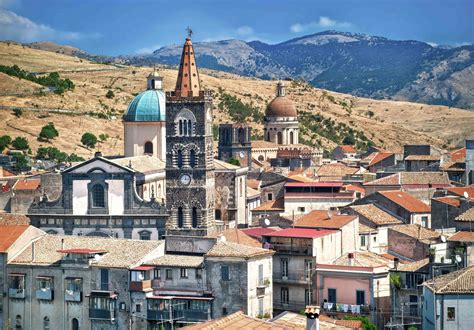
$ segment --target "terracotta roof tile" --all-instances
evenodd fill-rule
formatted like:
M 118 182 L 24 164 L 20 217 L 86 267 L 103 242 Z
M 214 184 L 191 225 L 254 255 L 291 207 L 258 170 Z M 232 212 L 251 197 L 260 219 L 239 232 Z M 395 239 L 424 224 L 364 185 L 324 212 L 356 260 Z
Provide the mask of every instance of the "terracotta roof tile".
M 0 225 L 0 252 L 7 252 L 11 245 L 28 229 L 29 225 Z
M 361 223 L 359 223 L 359 234 L 363 234 L 376 233 L 378 229 L 370 227 L 365 225 Z
M 157 258 L 152 259 L 143 263 L 145 265 L 161 266 L 178 267 L 186 267 L 195 268 L 201 266 L 204 261 L 204 257 L 200 256 L 177 255 L 173 255 L 167 254 L 168 255 L 161 256 Z
M 362 187 L 355 185 L 349 184 L 342 187 L 347 191 L 354 191 L 358 192 L 362 194 L 365 194 L 365 189 Z
M 442 294 L 474 294 L 474 266 L 470 266 L 457 271 L 452 272 L 448 274 L 436 277 L 430 280 L 425 282 L 424 285 L 432 289 L 435 293 Z
M 449 196 L 443 196 L 445 197 L 441 197 L 433 198 L 433 200 L 456 207 L 460 207 L 461 203 L 461 202 L 458 198 Z
M 442 172 L 400 172 L 385 177 L 368 182 L 363 185 L 367 186 L 406 185 L 428 185 L 441 186 L 450 187 L 450 181 L 446 173 Z
M 253 228 L 242 229 L 243 232 L 249 236 L 259 239 L 261 239 L 263 234 L 268 234 L 277 230 L 273 228 L 255 227 Z
M 383 225 L 402 224 L 402 221 L 395 217 L 373 204 L 365 204 L 363 205 L 358 205 L 350 206 L 350 208 L 368 220 L 376 225 Z
M 251 237 L 241 230 L 236 228 L 231 228 L 233 229 L 228 229 L 222 232 L 220 235 L 225 237 L 227 242 L 230 242 L 244 245 L 248 246 L 261 248 L 262 244 L 257 240 L 256 239 Z
M 373 152 L 362 160 L 361 162 L 365 164 L 367 164 L 367 166 L 371 166 L 376 164 L 384 160 L 385 159 L 390 157 L 394 155 L 393 153 L 389 152 Z
M 39 179 L 27 179 L 29 180 L 23 179 L 21 179 L 17 181 L 13 187 L 14 190 L 37 190 L 41 185 L 41 180 Z
M 228 330 L 235 329 L 266 329 L 285 330 L 286 328 L 274 324 L 260 319 L 253 318 L 244 314 L 244 313 L 240 311 L 221 318 L 213 320 L 184 327 L 183 329 L 195 330 L 199 329 L 206 330 L 224 329 Z
M 269 148 L 278 149 L 279 145 L 275 143 L 267 141 L 261 140 L 252 140 L 251 143 L 252 149 L 267 149 Z
M 355 153 L 357 152 L 353 146 L 349 145 L 340 145 L 339 148 L 345 153 Z
M 218 241 L 206 254 L 207 257 L 234 257 L 249 258 L 259 256 L 271 255 L 274 254 L 274 251 L 257 247 L 253 247 L 241 244 L 234 243 L 225 241 Z
M 251 179 L 247 179 L 247 185 L 253 189 L 258 190 L 260 186 L 261 182 L 260 180 Z
M 456 150 L 450 153 L 450 155 L 451 161 L 456 162 L 460 162 L 460 161 L 464 162 L 466 158 L 466 149 L 464 146 L 463 148 Z
M 286 311 L 275 317 L 269 321 L 277 325 L 281 326 L 286 329 L 291 330 L 306 330 L 306 324 L 307 320 L 306 316 L 302 315 L 292 312 Z M 332 329 L 336 330 L 351 329 L 362 329 L 362 321 L 354 320 L 337 320 L 323 314 L 319 314 L 319 327 L 321 330 Z
M 429 258 L 425 258 L 417 261 L 409 262 L 405 262 L 405 261 L 400 263 L 397 269 L 397 271 L 406 272 L 415 272 L 428 265 L 429 265 Z
M 247 186 L 247 195 L 246 193 L 247 198 L 254 197 L 258 197 L 260 196 L 260 192 L 259 191 Z
M 337 232 L 334 230 L 322 230 L 310 228 L 288 228 L 286 229 L 278 230 L 271 233 L 262 235 L 268 237 L 280 237 L 301 238 L 316 238 L 328 235 Z
M 372 267 L 387 266 L 391 264 L 392 260 L 389 259 L 381 255 L 372 252 L 366 251 L 359 251 L 351 253 L 353 257 L 352 266 L 367 267 Z M 332 264 L 342 266 L 351 266 L 351 261 L 349 257 L 349 253 L 345 253 L 345 254 L 335 260 Z
M 460 231 L 456 233 L 449 238 L 448 237 L 448 241 L 463 242 L 474 242 L 474 232 L 464 231 Z
M 468 221 L 466 222 L 474 221 L 474 207 L 471 207 L 471 208 L 467 210 L 455 218 L 456 221 Z
M 446 189 L 448 192 L 452 194 L 460 197 L 464 197 L 464 193 L 467 192 L 470 198 L 470 199 L 474 199 L 474 186 L 470 185 L 472 186 L 462 187 L 450 187 Z
M 16 176 L 16 174 L 2 167 L 0 167 L 0 178 L 3 177 L 7 177 Z
M 425 228 L 417 224 L 405 224 L 401 225 L 394 226 L 389 228 L 389 230 L 393 230 L 411 237 L 428 244 L 432 242 L 433 240 L 437 240 L 441 235 L 441 234 L 437 232 L 430 229 Z
M 410 155 L 406 157 L 405 156 L 405 160 L 412 161 L 440 161 L 440 156 L 428 155 Z
M 358 172 L 360 168 L 350 167 L 345 165 L 341 163 L 334 163 L 330 164 L 322 165 L 316 172 L 317 177 L 342 177 L 348 175 L 352 175 Z
M 256 208 L 252 209 L 252 211 L 284 211 L 284 200 L 285 199 L 281 198 L 279 199 L 262 204 Z
M 382 195 L 386 198 L 410 212 L 413 213 L 431 213 L 431 207 L 420 200 L 405 192 L 401 191 L 381 191 L 377 193 Z
M 30 224 L 30 220 L 27 216 L 19 214 L 5 213 L 0 213 L 0 225 L 26 225 Z
M 340 229 L 344 226 L 356 219 L 356 215 L 348 215 L 332 214 L 330 218 L 328 215 L 328 211 L 322 210 L 315 210 L 305 215 L 296 221 L 295 226 L 302 227 L 322 228 L 335 229 Z

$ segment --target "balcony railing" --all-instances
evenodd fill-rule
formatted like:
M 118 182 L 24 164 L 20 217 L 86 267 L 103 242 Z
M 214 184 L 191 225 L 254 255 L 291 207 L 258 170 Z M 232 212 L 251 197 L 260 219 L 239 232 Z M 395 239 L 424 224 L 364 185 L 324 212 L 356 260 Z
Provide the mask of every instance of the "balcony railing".
M 329 313 L 333 313 L 335 314 L 340 313 L 359 314 L 363 314 L 365 315 L 370 314 L 371 309 L 369 305 L 355 305 L 336 303 L 324 303 L 322 307 L 325 312 Z
M 148 289 L 152 289 L 152 281 L 150 280 L 145 280 L 141 281 L 134 281 L 130 282 L 130 291 L 135 292 L 140 292 Z
M 185 323 L 190 322 L 190 323 L 206 321 L 210 319 L 210 313 L 206 310 L 173 310 L 173 318 L 179 322 Z M 162 320 L 165 321 L 170 319 L 170 310 L 147 310 L 147 320 L 160 321 Z
M 54 299 L 54 290 L 50 289 L 39 289 L 37 290 L 36 291 L 36 298 L 39 300 L 50 300 L 50 301 Z
M 110 320 L 114 320 L 116 317 L 116 312 L 115 310 L 101 309 L 90 308 L 89 311 L 89 318 L 92 319 Z
M 290 245 L 274 243 L 269 243 L 271 244 L 271 248 L 277 252 L 277 253 L 282 254 L 300 255 L 311 256 L 312 254 L 312 246 L 310 245 L 302 246 L 294 245 Z
M 9 288 L 9 297 L 11 298 L 20 299 L 24 299 L 25 297 L 25 289 L 17 288 Z
M 156 321 L 165 320 L 169 320 L 170 318 L 170 311 L 168 310 L 148 310 L 147 313 L 147 319 L 150 320 Z
M 302 271 L 296 271 L 288 270 L 290 271 L 286 273 L 282 272 L 274 272 L 273 275 L 273 282 L 280 283 L 306 284 L 310 282 L 311 281 L 311 277 L 310 277 L 308 272 Z
M 66 290 L 65 293 L 65 301 L 74 302 L 81 302 L 82 300 L 82 292 L 80 291 L 72 291 Z

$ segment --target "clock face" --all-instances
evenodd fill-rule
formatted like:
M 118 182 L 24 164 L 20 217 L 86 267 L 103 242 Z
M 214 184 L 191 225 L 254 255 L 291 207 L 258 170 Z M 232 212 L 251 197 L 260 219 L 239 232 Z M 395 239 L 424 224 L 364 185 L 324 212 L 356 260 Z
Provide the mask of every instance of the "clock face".
M 190 184 L 191 182 L 191 176 L 188 174 L 184 174 L 182 175 L 181 175 L 179 179 L 181 184 L 186 186 Z
M 242 157 L 242 160 L 245 156 L 245 155 L 244 151 L 241 151 L 239 155 L 241 159 Z

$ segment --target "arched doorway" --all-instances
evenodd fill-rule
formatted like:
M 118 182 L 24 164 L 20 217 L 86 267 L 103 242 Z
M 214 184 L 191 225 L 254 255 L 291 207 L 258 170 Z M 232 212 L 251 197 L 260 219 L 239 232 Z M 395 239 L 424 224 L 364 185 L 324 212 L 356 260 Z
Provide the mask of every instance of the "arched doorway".
M 153 153 L 153 143 L 149 141 L 145 143 L 144 148 L 144 154 L 147 154 L 152 155 Z
M 290 144 L 294 144 L 294 134 L 292 130 L 289 135 Z
M 71 323 L 72 327 L 72 330 L 79 330 L 79 321 L 75 318 L 73 318 Z

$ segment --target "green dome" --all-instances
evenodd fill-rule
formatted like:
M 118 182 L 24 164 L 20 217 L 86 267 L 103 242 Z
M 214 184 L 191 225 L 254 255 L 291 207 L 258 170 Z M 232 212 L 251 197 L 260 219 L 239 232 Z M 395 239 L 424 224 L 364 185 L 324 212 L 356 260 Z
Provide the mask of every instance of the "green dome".
M 129 105 L 126 113 L 123 117 L 123 121 L 165 121 L 165 94 L 163 91 L 150 89 L 143 92 L 136 96 Z

